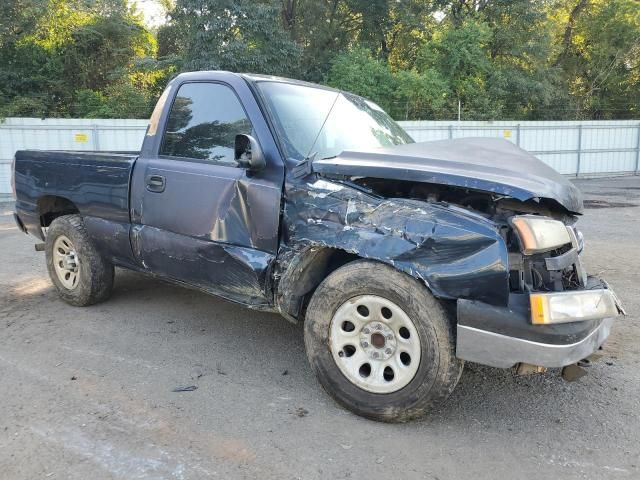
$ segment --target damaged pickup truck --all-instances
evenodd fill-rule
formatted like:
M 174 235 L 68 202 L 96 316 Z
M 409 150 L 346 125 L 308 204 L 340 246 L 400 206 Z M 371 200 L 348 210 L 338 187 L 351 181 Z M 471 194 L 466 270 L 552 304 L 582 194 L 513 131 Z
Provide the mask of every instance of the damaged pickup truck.
M 352 94 L 292 80 L 224 72 L 196 72 L 181 74 L 171 81 L 154 109 L 141 152 L 18 151 L 15 158 L 14 181 L 17 226 L 41 240 L 50 277 L 63 300 L 80 307 L 108 299 L 114 284 L 114 266 L 135 270 L 198 289 L 256 309 L 278 312 L 291 321 L 305 321 L 304 339 L 310 363 L 324 389 L 340 403 L 360 415 L 383 421 L 404 421 L 424 414 L 453 391 L 467 360 L 495 367 L 565 367 L 594 353 L 608 336 L 614 319 L 621 311 L 617 297 L 604 281 L 588 276 L 579 256 L 585 245 L 575 225 L 584 208 L 579 190 L 557 172 L 509 142 L 498 139 L 465 139 L 415 143 L 379 106 Z

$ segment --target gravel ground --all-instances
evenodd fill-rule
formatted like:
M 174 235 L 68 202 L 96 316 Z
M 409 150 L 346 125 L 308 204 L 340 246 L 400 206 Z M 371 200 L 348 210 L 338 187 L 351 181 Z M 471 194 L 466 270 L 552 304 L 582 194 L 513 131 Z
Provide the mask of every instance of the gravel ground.
M 565 383 L 555 371 L 529 377 L 515 377 L 512 372 L 468 364 L 457 389 L 443 407 L 424 420 L 402 425 L 379 424 L 358 417 L 337 406 L 318 386 L 306 362 L 301 325 L 291 325 L 276 315 L 252 312 L 224 301 L 125 271 L 118 271 L 113 299 L 90 308 L 73 308 L 58 299 L 47 277 L 43 254 L 33 251 L 34 240 L 21 234 L 12 223 L 9 203 L 0 207 L 0 477 L 14 480 L 44 478 L 74 479 L 201 478 L 319 479 L 330 478 L 526 479 L 541 478 L 640 478 L 640 341 L 638 288 L 640 221 L 640 177 L 578 181 L 586 195 L 588 209 L 580 224 L 586 238 L 586 261 L 590 271 L 607 277 L 626 306 L 629 316 L 618 322 L 600 361 L 589 368 L 589 374 L 576 383 Z M 173 393 L 174 387 L 197 385 L 196 391 Z

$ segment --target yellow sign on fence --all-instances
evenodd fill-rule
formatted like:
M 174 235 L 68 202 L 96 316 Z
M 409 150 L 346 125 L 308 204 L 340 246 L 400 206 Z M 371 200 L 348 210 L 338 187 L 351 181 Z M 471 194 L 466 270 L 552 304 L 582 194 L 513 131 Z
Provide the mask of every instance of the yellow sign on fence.
M 87 133 L 79 132 L 81 133 L 75 133 L 74 136 L 74 141 L 77 143 L 84 143 L 88 142 L 89 137 Z

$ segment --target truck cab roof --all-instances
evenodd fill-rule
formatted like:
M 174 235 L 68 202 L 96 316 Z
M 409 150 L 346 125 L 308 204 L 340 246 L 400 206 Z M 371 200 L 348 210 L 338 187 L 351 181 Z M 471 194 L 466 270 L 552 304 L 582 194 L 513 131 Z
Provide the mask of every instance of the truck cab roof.
M 268 75 L 249 73 L 238 73 L 222 70 L 207 70 L 205 71 L 198 71 L 181 73 L 174 78 L 172 82 L 181 82 L 185 80 L 203 81 L 206 80 L 220 80 L 229 76 L 240 77 L 250 83 L 255 83 L 265 81 L 298 85 L 338 92 L 341 92 L 341 90 L 324 85 L 283 77 Z

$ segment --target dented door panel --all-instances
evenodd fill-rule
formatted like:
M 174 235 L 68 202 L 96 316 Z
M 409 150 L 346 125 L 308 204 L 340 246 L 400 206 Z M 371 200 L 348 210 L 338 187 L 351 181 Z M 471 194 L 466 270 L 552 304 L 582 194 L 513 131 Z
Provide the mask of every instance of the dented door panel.
M 130 202 L 132 230 L 131 244 L 139 266 L 145 271 L 175 280 L 250 306 L 263 307 L 272 302 L 271 285 L 268 273 L 277 252 L 284 169 L 278 148 L 263 114 L 247 82 L 240 76 L 226 72 L 193 72 L 181 76 L 170 83 L 154 112 L 140 156 L 134 168 Z M 254 175 L 226 160 L 185 158 L 161 155 L 162 140 L 174 100 L 183 85 L 200 82 L 226 86 L 235 93 L 266 158 L 266 168 Z M 159 179 L 161 186 L 147 189 L 149 179 Z M 213 107 L 217 105 L 215 95 L 205 101 Z M 204 131 L 216 125 L 213 121 Z M 203 146 L 196 142 L 193 147 Z
M 153 226 L 165 230 L 197 238 L 274 252 L 277 248 L 278 221 L 281 191 L 269 181 L 248 177 L 243 169 L 202 163 L 160 158 L 141 162 L 136 168 L 145 168 L 145 174 L 135 175 L 136 183 L 143 183 L 150 175 L 159 175 L 166 179 L 165 190 L 161 193 L 147 192 L 144 184 L 134 186 L 133 195 L 134 223 Z
M 141 257 L 143 266 L 152 272 L 206 291 L 230 300 L 258 308 L 267 308 L 271 303 L 265 292 L 271 291 L 268 272 L 274 258 L 273 254 L 245 247 L 215 243 L 208 240 L 170 232 L 149 226 L 138 225 L 132 229 L 132 237 L 134 248 Z M 144 245 L 144 252 L 139 247 Z
M 276 251 L 281 191 L 267 181 L 248 177 L 243 169 L 196 162 L 157 158 L 141 160 L 136 168 L 145 170 L 136 175 L 132 201 L 134 229 L 132 233 L 132 246 L 139 263 L 148 271 L 203 288 L 235 301 L 255 305 L 268 303 L 269 284 L 265 272 Z M 151 193 L 145 187 L 146 178 L 159 175 L 165 179 L 164 191 Z

